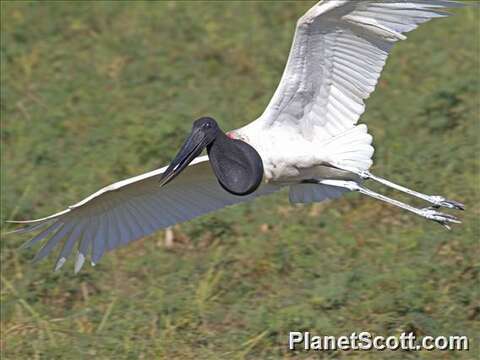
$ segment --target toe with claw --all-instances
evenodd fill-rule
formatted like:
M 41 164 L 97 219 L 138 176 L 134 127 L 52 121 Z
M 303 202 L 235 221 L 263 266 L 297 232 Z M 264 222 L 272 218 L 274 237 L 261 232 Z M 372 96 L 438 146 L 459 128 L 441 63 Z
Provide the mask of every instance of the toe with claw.
M 426 218 L 430 220 L 432 220 L 440 224 L 449 230 L 452 228 L 448 224 L 450 223 L 461 223 L 461 221 L 456 217 L 452 215 L 443 213 L 437 211 L 432 209 L 426 208 L 427 209 L 422 209 L 422 215 Z
M 438 208 L 442 207 L 447 208 L 460 210 L 464 210 L 464 204 L 461 203 L 456 201 L 450 200 L 448 200 L 441 196 L 433 196 L 431 197 L 433 205 L 434 208 Z

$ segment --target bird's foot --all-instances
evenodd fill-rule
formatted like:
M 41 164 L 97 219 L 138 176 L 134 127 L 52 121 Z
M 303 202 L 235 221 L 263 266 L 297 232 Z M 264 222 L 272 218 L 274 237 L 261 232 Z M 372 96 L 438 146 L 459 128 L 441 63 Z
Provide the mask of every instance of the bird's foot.
M 455 216 L 439 212 L 431 208 L 423 208 L 425 209 L 421 209 L 420 215 L 427 219 L 432 220 L 440 224 L 446 228 L 446 229 L 451 230 L 449 223 L 461 223 L 461 221 L 456 217 Z
M 429 197 L 429 201 L 433 204 L 432 207 L 434 208 L 438 208 L 442 207 L 447 208 L 460 210 L 464 210 L 465 208 L 464 204 L 461 203 L 456 201 L 450 200 L 448 200 L 441 196 L 435 195 L 437 196 L 431 196 Z

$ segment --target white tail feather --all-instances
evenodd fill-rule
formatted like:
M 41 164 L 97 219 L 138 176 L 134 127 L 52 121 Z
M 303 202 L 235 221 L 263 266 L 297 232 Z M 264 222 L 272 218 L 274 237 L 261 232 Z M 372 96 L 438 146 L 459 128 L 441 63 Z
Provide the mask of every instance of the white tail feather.
M 361 170 L 368 170 L 372 164 L 372 156 L 374 152 L 374 149 L 372 145 L 372 136 L 367 131 L 367 127 L 365 124 L 361 124 L 351 129 L 336 136 L 322 145 L 322 149 L 331 164 L 352 167 Z

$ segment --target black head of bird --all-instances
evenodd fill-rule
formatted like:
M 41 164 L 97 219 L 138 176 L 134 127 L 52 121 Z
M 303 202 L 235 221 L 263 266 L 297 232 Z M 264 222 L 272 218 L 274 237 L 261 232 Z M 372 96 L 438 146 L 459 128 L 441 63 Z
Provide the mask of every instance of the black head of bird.
M 207 117 L 202 117 L 194 122 L 191 133 L 184 143 L 180 150 L 160 179 L 161 186 L 166 185 L 185 169 L 191 161 L 199 155 L 206 148 L 213 171 L 218 180 L 219 184 L 227 191 L 235 195 L 247 195 L 255 191 L 261 183 L 263 176 L 263 165 L 261 157 L 254 148 L 242 140 L 229 138 L 219 127 L 217 123 L 213 118 Z

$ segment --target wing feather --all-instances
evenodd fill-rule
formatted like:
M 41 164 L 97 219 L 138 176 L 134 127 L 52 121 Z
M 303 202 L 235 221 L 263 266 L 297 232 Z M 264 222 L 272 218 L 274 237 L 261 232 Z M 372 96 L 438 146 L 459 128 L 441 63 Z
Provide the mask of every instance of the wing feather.
M 25 243 L 22 247 L 26 248 L 34 245 L 45 238 L 53 233 L 58 227 L 62 225 L 62 223 L 58 221 L 57 222 L 49 226 L 48 228 L 41 232 L 32 239 Z M 34 226 L 26 229 L 25 232 L 32 231 L 36 230 L 37 225 Z
M 138 218 L 138 214 L 133 210 L 132 209 L 130 204 L 128 200 L 124 204 L 123 209 L 126 213 L 127 214 L 127 218 L 132 224 L 133 238 L 132 240 L 138 239 L 146 235 L 146 225 L 143 225 L 141 219 Z
M 115 207 L 113 210 L 113 215 L 115 219 L 115 222 L 117 225 L 119 233 L 119 240 L 120 244 L 124 245 L 128 243 L 130 238 L 131 240 L 133 236 L 131 229 L 130 229 L 126 220 L 123 212 L 119 207 Z
M 115 216 L 114 207 L 113 209 L 112 209 L 106 214 L 108 219 L 107 235 L 106 242 L 106 250 L 109 251 L 113 249 L 119 244 L 120 240 L 120 235 L 118 229 L 118 222 Z
M 84 230 L 84 226 L 85 220 L 83 220 L 76 224 L 66 240 L 62 249 L 58 257 L 55 267 L 55 271 L 58 271 L 64 264 L 67 258 L 71 253 L 77 240 L 81 235 Z
M 101 258 L 105 252 L 107 237 L 108 218 L 106 212 L 98 216 L 98 229 L 93 240 L 92 252 L 91 259 L 93 265 L 97 263 Z
M 58 230 L 46 243 L 33 259 L 33 262 L 38 262 L 50 253 L 55 246 L 66 236 L 70 233 L 72 229 L 75 224 L 73 222 L 69 222 L 62 225 Z
M 74 269 L 77 274 L 83 266 L 85 260 L 89 250 L 92 246 L 93 240 L 95 237 L 98 230 L 98 222 L 96 218 L 91 218 L 87 227 L 80 242 Z

